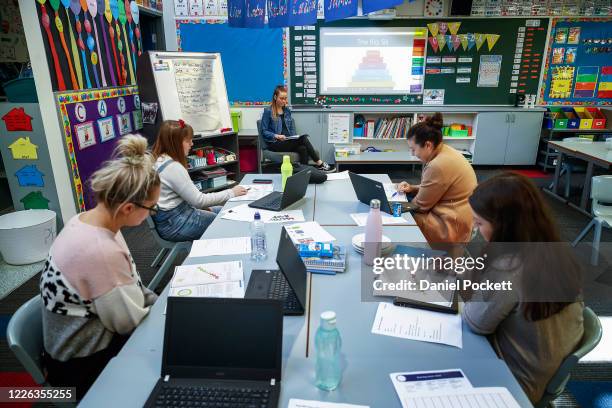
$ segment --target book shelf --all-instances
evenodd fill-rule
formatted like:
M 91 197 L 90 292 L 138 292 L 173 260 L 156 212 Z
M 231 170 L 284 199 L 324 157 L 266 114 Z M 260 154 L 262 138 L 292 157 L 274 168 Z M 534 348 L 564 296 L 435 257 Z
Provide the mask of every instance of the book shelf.
M 205 148 L 222 149 L 235 155 L 235 159 L 191 168 L 188 169 L 190 176 L 199 190 L 204 193 L 214 192 L 233 187 L 238 184 L 240 179 L 238 135 L 236 132 L 225 132 L 217 134 L 199 135 L 194 135 L 193 142 L 194 144 L 190 153 L 193 154 L 198 150 Z M 227 177 L 227 182 L 221 185 L 208 186 L 207 181 L 220 177 Z M 216 172 L 218 174 L 206 174 L 207 171 L 213 173 L 222 168 L 226 173 Z

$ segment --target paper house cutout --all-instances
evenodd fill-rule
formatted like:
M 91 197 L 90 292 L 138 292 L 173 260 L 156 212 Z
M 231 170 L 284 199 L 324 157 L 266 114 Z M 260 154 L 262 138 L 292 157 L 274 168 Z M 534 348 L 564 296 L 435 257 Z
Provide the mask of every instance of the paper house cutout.
M 32 143 L 31 142 L 29 137 L 19 138 L 8 147 L 11 149 L 13 159 L 27 159 L 34 160 L 38 159 L 37 152 L 38 146 Z
M 31 123 L 32 117 L 28 115 L 25 111 L 23 107 L 19 108 L 14 108 L 3 116 L 2 115 L 2 119 L 5 123 L 7 131 L 32 131 L 32 125 Z
M 19 185 L 23 187 L 29 186 L 44 187 L 43 173 L 37 169 L 36 165 L 26 165 L 16 172 L 15 175 L 18 179 Z
M 24 205 L 24 209 L 48 209 L 49 200 L 43 196 L 41 191 L 34 191 L 36 192 L 31 192 L 24 197 L 20 200 Z

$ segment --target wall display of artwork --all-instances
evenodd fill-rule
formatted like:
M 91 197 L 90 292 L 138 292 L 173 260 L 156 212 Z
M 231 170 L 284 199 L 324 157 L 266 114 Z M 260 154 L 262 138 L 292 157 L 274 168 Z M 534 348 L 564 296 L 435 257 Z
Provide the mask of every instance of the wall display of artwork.
M 83 211 L 95 206 L 94 198 L 91 193 L 87 181 L 103 162 L 109 159 L 115 146 L 115 142 L 123 135 L 132 132 L 138 132 L 142 125 L 142 121 L 135 123 L 133 119 L 136 112 L 140 113 L 141 105 L 137 87 L 124 87 L 82 92 L 69 92 L 56 94 L 57 104 L 59 108 L 64 139 L 69 159 L 73 186 L 78 210 Z

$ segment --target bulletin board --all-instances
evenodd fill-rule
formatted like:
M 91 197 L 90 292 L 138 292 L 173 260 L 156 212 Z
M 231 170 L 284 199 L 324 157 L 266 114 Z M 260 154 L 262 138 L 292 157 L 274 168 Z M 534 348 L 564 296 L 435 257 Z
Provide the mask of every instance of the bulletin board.
M 544 78 L 539 100 L 539 104 L 550 105 L 612 105 L 612 18 L 569 18 L 567 19 L 554 19 L 552 23 Z
M 176 23 L 179 51 L 194 52 L 220 53 L 223 63 L 223 68 L 225 75 L 228 98 L 232 106 L 242 106 L 265 105 L 269 104 L 274 89 L 277 85 L 286 84 L 287 62 L 285 52 L 286 30 L 279 28 L 251 29 L 235 28 L 229 27 L 225 21 L 209 20 L 178 20 Z
M 135 132 L 142 128 L 142 117 L 140 99 L 137 87 L 124 87 L 84 92 L 69 92 L 56 94 L 63 134 L 68 155 L 73 185 L 78 210 L 83 211 L 93 208 L 96 204 L 94 196 L 91 192 L 88 181 L 93 173 L 100 167 L 102 163 L 110 158 L 117 140 L 125 134 Z
M 399 19 L 386 21 L 376 20 L 345 20 L 329 23 L 320 22 L 314 27 L 291 27 L 289 37 L 289 56 L 291 64 L 291 104 L 296 105 L 328 104 L 333 105 L 410 105 L 433 104 L 456 105 L 513 105 L 517 94 L 537 94 L 541 68 L 543 64 L 549 18 L 486 18 L 450 19 Z M 428 27 L 424 89 L 422 95 L 320 95 L 320 65 L 319 50 L 320 28 L 329 26 L 354 28 L 367 27 Z M 302 59 L 304 46 L 314 47 L 314 53 L 307 62 Z M 302 64 L 302 76 L 296 76 L 296 67 Z M 306 79 L 306 65 L 317 69 L 309 72 Z M 315 89 L 317 94 L 307 93 L 303 89 Z M 303 84 L 301 89 L 296 84 Z
M 70 90 L 89 89 L 135 85 L 136 81 L 135 73 L 138 56 L 142 53 L 142 43 L 139 23 L 140 17 L 138 5 L 135 0 L 128 1 L 120 0 L 39 0 L 36 2 L 41 32 L 46 52 L 53 90 L 62 92 Z

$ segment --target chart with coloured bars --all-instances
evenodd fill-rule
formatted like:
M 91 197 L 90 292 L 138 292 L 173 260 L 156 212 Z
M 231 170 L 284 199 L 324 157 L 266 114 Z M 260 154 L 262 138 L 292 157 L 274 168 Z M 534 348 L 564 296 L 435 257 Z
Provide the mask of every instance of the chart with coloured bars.
M 322 73 L 319 93 L 333 95 L 354 95 L 358 94 L 375 95 L 404 94 L 419 94 L 423 93 L 426 40 L 426 28 L 383 27 L 359 29 L 329 27 L 320 29 L 320 49 Z

